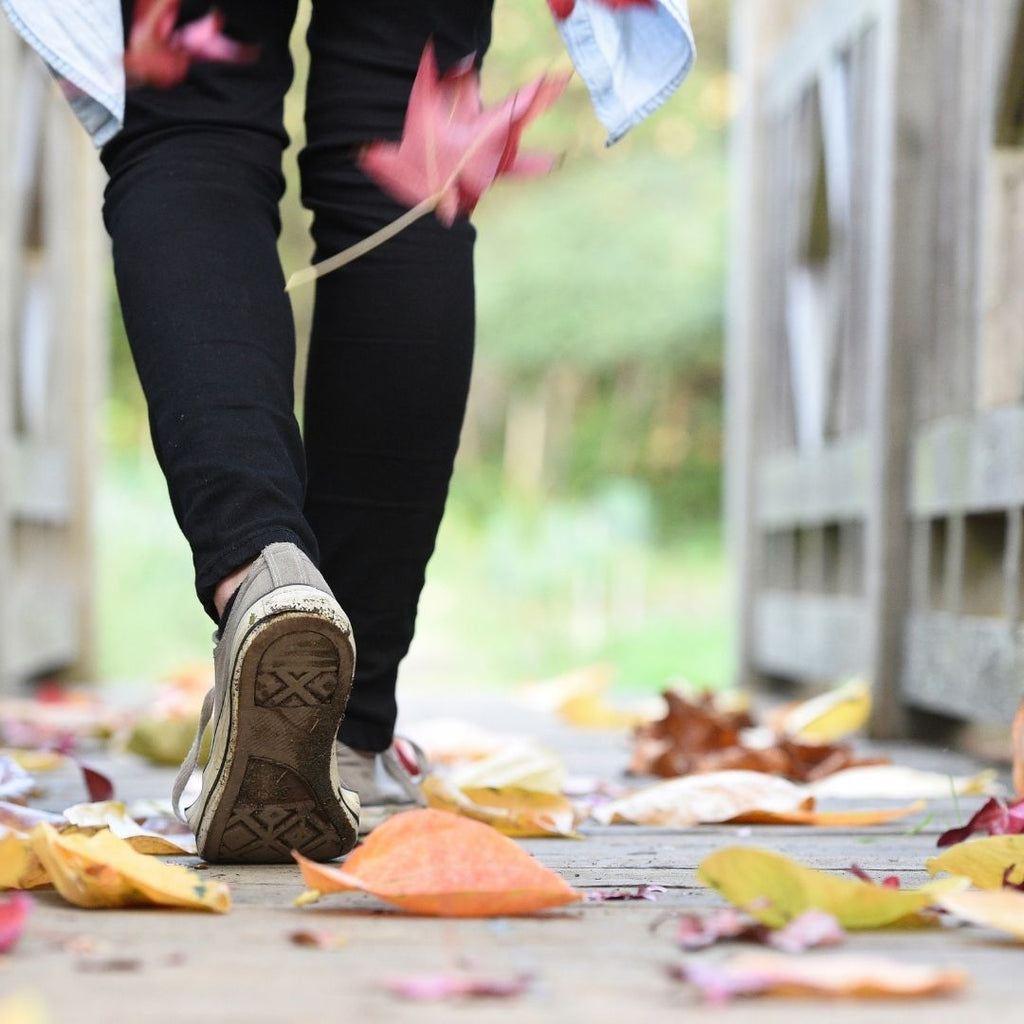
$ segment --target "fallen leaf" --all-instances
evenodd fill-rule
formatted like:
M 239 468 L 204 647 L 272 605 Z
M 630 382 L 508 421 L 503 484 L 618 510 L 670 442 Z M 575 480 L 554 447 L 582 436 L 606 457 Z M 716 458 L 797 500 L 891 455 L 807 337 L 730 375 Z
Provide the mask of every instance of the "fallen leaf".
M 164 89 L 169 88 L 183 80 L 192 64 L 198 61 L 215 61 L 229 63 L 245 63 L 256 59 L 259 48 L 240 43 L 223 35 L 224 15 L 215 9 L 193 22 L 177 27 L 180 0 L 136 0 L 124 58 L 125 75 L 129 86 L 148 85 Z
M 1020 941 L 1024 941 L 1024 893 L 1009 888 L 998 891 L 970 891 L 950 893 L 940 898 L 938 904 L 941 908 L 970 923 L 990 928 L 1010 935 Z
M 1013 747 L 1012 770 L 1012 778 L 1015 796 L 1020 799 L 1024 799 L 1024 699 L 1022 699 L 1015 714 L 1012 725 L 1012 743 Z
M 943 872 L 967 877 L 977 887 L 983 889 L 1000 889 L 1010 880 L 1007 871 L 1019 866 L 1018 881 L 1024 879 L 1024 836 L 1014 835 L 982 838 L 955 845 L 942 854 L 928 859 L 925 866 L 929 874 L 933 875 Z
M 799 952 L 818 947 L 836 945 L 845 941 L 846 935 L 841 925 L 831 914 L 815 909 L 807 910 L 779 928 L 771 928 L 734 908 L 725 908 L 703 915 L 691 914 L 683 915 L 679 920 L 675 942 L 682 948 L 689 951 L 705 948 L 723 940 L 734 940 L 768 945 L 784 952 Z
M 1024 833 L 1024 798 L 1008 805 L 997 798 L 991 798 L 978 810 L 964 826 L 948 830 L 940 835 L 937 842 L 938 847 L 950 846 L 963 841 L 978 832 L 986 832 L 994 836 L 1019 834 Z
M 454 768 L 448 776 L 448 781 L 458 789 L 498 789 L 510 787 L 552 794 L 559 794 L 566 775 L 564 764 L 557 755 L 533 742 L 523 742 L 508 745 L 483 759 Z
M 848 870 L 856 877 L 862 881 L 869 884 L 879 884 L 884 887 L 892 889 L 900 889 L 901 885 L 899 877 L 895 875 L 888 876 L 882 879 L 881 883 L 876 883 L 872 877 L 862 868 L 858 865 L 852 864 Z
M 293 852 L 307 886 L 321 893 L 362 890 L 413 913 L 449 917 L 483 917 L 526 914 L 580 900 L 581 894 L 570 887 L 561 877 L 531 858 L 521 847 L 489 826 L 436 809 L 419 809 L 398 814 L 373 831 L 366 841 L 347 858 L 342 868 L 316 863 Z
M 75 830 L 88 834 L 92 834 L 104 828 L 109 829 L 117 837 L 126 841 L 137 852 L 150 855 L 176 855 L 196 853 L 195 840 L 191 833 L 170 835 L 161 834 L 142 827 L 129 816 L 125 804 L 115 801 L 100 802 L 75 805 L 64 810 L 64 818 L 73 829 L 62 829 L 65 835 Z
M 967 974 L 958 968 L 911 964 L 889 959 L 840 954 L 821 955 L 811 958 L 775 953 L 752 952 L 738 955 L 726 961 L 691 960 L 684 966 L 673 969 L 672 975 L 697 986 L 706 1000 L 713 1003 L 723 1003 L 732 997 L 771 994 L 784 996 L 841 997 L 920 997 L 948 994 L 962 990 L 968 982 Z
M 70 903 L 87 908 L 157 905 L 225 912 L 230 908 L 230 892 L 225 884 L 214 881 L 207 881 L 185 867 L 169 864 L 134 851 L 128 843 L 106 830 L 90 835 L 60 835 L 50 825 L 43 824 L 34 829 L 30 838 L 32 847 L 59 893 Z
M 51 1019 L 43 1002 L 35 993 L 27 992 L 20 992 L 3 998 L 0 1002 L 0 1024 L 49 1024 Z
M 507 998 L 520 995 L 527 991 L 532 980 L 530 975 L 522 974 L 505 977 L 483 977 L 460 973 L 423 973 L 395 977 L 382 982 L 383 986 L 394 994 L 411 1001 L 434 1001 L 448 999 L 487 998 Z
M 730 902 L 771 927 L 781 927 L 794 917 L 812 908 L 830 913 L 843 927 L 854 929 L 885 927 L 936 903 L 939 895 L 965 888 L 969 884 L 967 878 L 957 877 L 931 882 L 918 889 L 894 889 L 844 878 L 807 867 L 773 851 L 752 847 L 731 847 L 714 852 L 703 861 L 696 872 L 698 880 L 717 891 Z
M 59 827 L 65 823 L 63 816 L 34 808 L 7 802 L 0 802 L 0 826 L 8 828 L 23 833 L 28 833 L 37 825 L 45 822 Z
M 599 805 L 593 809 L 592 816 L 600 823 L 628 822 L 639 824 L 683 827 L 697 824 L 729 821 L 749 812 L 785 812 L 810 809 L 812 801 L 805 789 L 783 779 L 759 772 L 730 771 L 683 777 L 645 787 L 623 798 Z
M 572 803 L 562 795 L 533 791 L 517 787 L 459 789 L 437 776 L 428 776 L 421 785 L 421 791 L 431 807 L 465 816 L 492 826 L 506 835 L 518 838 L 533 837 L 561 837 L 578 838 L 575 828 L 578 818 Z
M 27 837 L 15 832 L 8 832 L 4 834 L 0 833 L 0 889 L 31 889 L 50 884 L 45 870 L 32 850 Z
M 873 765 L 846 769 L 811 783 L 811 790 L 818 799 L 834 798 L 847 799 L 884 799 L 905 800 L 949 798 L 954 792 L 957 796 L 988 793 L 996 788 L 997 771 L 987 770 L 971 776 L 955 777 L 937 772 L 925 771 L 898 765 Z
M 78 764 L 91 802 L 100 802 L 113 800 L 114 795 L 114 787 L 112 781 L 104 774 L 86 765 L 79 761 Z
M 0 800 L 15 803 L 23 803 L 35 788 L 35 779 L 13 757 L 6 755 L 0 755 Z
M 349 940 L 345 937 L 325 929 L 309 929 L 295 931 L 289 934 L 289 938 L 292 943 L 304 947 L 328 950 L 338 949 L 347 945 Z
M 6 898 L 0 898 L 0 954 L 9 952 L 16 944 L 20 938 L 33 904 L 30 897 L 20 892 L 16 892 Z
M 66 756 L 58 751 L 50 749 L 33 749 L 7 748 L 0 752 L 0 756 L 8 756 L 30 774 L 50 772 L 59 768 L 66 762 Z
M 773 723 L 780 733 L 791 739 L 814 744 L 831 744 L 860 730 L 866 725 L 871 713 L 872 703 L 870 686 L 862 679 L 847 682 L 829 691 L 787 708 L 782 714 L 775 717 Z
M 824 827 L 867 827 L 885 824 L 920 812 L 927 807 L 926 801 L 919 801 L 913 804 L 897 808 L 833 811 L 820 811 L 813 808 L 785 812 L 755 811 L 746 812 L 730 820 L 735 824 L 768 824 L 783 825 L 788 824 Z
M 798 953 L 811 949 L 842 944 L 847 939 L 844 929 L 834 916 L 824 911 L 811 909 L 800 914 L 781 928 L 770 931 L 767 937 L 767 944 L 783 953 Z
M 585 900 L 589 902 L 624 901 L 634 901 L 638 900 L 657 901 L 657 896 L 667 891 L 664 886 L 649 884 L 640 884 L 636 889 L 594 890 L 588 891 L 585 895 Z

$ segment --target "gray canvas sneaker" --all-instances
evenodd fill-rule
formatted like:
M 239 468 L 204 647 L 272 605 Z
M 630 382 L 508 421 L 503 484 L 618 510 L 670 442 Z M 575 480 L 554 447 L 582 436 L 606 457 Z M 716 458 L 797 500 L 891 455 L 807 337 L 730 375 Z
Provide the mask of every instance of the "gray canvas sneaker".
M 366 835 L 390 817 L 400 812 L 427 805 L 419 787 L 428 770 L 428 761 L 423 751 L 409 740 L 397 737 L 391 747 L 380 753 L 369 753 L 358 751 L 339 741 L 336 745 L 336 761 L 340 775 L 358 792 L 361 807 L 359 826 L 359 836 Z
M 350 623 L 312 562 L 292 543 L 276 543 L 265 548 L 242 581 L 214 650 L 215 684 L 204 702 L 196 739 L 175 781 L 172 797 L 176 813 L 192 827 L 200 856 L 208 861 L 228 863 L 290 863 L 293 849 L 315 860 L 328 860 L 350 851 L 357 841 L 359 797 L 341 785 L 333 752 L 337 729 L 342 719 L 352 683 L 355 653 Z M 203 772 L 200 796 L 181 816 L 180 797 L 196 764 L 203 731 L 213 719 L 211 754 Z

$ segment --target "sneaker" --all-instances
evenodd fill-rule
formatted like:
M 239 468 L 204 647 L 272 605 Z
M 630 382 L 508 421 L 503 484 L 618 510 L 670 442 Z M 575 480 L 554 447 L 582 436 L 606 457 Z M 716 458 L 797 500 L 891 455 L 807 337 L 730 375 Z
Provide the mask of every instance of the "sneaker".
M 359 796 L 342 787 L 332 750 L 352 684 L 355 654 L 350 623 L 312 562 L 292 543 L 276 543 L 265 548 L 244 577 L 219 636 L 215 634 L 215 685 L 204 701 L 197 736 L 175 782 L 172 797 L 176 813 L 193 828 L 199 855 L 207 861 L 225 863 L 290 863 L 293 849 L 315 860 L 329 860 L 348 852 L 357 842 Z M 203 773 L 200 795 L 182 816 L 179 800 L 196 764 L 202 734 L 213 718 L 211 753 Z
M 355 750 L 340 741 L 336 742 L 336 761 L 339 773 L 358 794 L 361 807 L 359 825 L 360 837 L 367 834 L 394 814 L 428 805 L 418 786 L 429 770 L 428 758 L 418 746 L 405 738 L 396 738 L 391 747 L 381 753 L 368 753 Z

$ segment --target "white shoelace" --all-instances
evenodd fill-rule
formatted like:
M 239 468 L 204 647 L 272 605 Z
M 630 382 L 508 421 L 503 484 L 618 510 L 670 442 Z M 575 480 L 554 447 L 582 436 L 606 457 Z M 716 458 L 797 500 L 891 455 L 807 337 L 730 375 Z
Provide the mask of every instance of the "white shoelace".
M 190 749 L 181 765 L 172 787 L 172 807 L 177 818 L 183 823 L 188 824 L 187 820 L 181 808 L 181 798 L 188 783 L 197 766 L 202 739 L 206 729 L 212 717 L 215 701 L 215 688 L 211 688 L 205 696 L 200 713 L 198 727 Z

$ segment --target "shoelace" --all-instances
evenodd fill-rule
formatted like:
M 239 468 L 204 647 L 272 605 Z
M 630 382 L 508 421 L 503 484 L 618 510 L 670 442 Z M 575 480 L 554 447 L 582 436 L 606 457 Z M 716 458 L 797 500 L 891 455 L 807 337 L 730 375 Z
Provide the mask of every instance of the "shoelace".
M 188 824 L 187 820 L 181 808 L 181 798 L 188 783 L 197 766 L 202 737 L 212 717 L 215 701 L 215 689 L 211 688 L 206 694 L 201 708 L 197 730 L 190 749 L 181 765 L 172 787 L 172 807 L 176 817 L 183 823 Z

